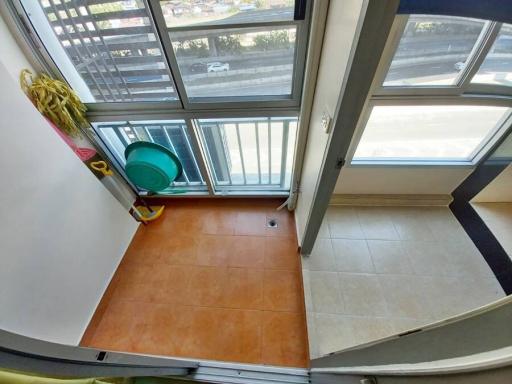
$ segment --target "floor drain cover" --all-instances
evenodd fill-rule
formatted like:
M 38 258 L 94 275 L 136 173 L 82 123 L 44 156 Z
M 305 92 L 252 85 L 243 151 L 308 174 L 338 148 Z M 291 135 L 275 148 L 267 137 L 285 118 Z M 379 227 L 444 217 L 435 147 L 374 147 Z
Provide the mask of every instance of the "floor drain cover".
M 278 226 L 277 220 L 275 219 L 269 219 L 267 223 L 267 227 L 272 228 L 277 228 Z

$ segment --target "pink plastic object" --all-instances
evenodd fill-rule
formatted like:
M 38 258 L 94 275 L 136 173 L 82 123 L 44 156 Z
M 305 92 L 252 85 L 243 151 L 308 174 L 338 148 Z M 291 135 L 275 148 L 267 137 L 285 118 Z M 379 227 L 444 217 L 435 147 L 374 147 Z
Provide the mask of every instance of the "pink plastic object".
M 54 129 L 57 133 L 66 143 L 80 159 L 84 162 L 92 158 L 96 153 L 95 149 L 78 147 L 72 140 L 72 139 L 65 134 L 50 120 L 46 119 L 48 122 Z

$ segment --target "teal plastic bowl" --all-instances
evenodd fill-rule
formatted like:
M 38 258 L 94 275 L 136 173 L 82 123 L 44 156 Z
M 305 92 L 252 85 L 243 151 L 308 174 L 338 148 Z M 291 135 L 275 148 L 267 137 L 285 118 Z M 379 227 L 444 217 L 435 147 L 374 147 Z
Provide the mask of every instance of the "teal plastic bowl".
M 178 157 L 165 147 L 154 143 L 142 141 L 138 141 L 131 144 L 126 147 L 125 152 L 126 163 L 125 172 L 130 180 L 137 186 L 152 192 L 158 192 L 163 190 L 170 186 L 170 184 L 182 174 L 182 165 Z

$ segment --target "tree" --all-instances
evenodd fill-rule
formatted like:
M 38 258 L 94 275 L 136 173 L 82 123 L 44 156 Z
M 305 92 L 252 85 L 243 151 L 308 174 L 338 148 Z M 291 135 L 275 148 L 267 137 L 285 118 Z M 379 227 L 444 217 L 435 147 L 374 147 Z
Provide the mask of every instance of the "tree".
M 272 31 L 268 33 L 262 34 L 257 35 L 254 39 L 254 47 L 257 49 L 267 51 L 265 50 L 282 49 L 286 49 L 290 47 L 290 42 L 288 32 L 289 31 L 284 30 L 280 31 Z
M 240 41 L 240 37 L 237 35 L 227 35 L 223 36 L 219 36 L 215 38 L 215 42 L 218 52 L 222 54 L 235 54 L 240 52 L 242 48 Z

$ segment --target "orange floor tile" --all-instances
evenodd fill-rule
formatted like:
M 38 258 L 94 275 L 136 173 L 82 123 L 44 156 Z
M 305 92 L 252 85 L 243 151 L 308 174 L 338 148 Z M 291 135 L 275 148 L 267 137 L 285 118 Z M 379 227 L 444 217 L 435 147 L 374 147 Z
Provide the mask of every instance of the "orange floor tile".
M 301 272 L 293 215 L 286 211 L 275 211 L 282 202 L 278 200 L 218 200 L 182 199 L 169 202 L 163 217 L 149 225 L 140 227 L 99 306 L 81 342 L 82 346 L 112 350 L 283 366 L 306 367 L 309 360 Z M 266 224 L 269 218 L 277 219 L 279 228 L 268 228 Z

